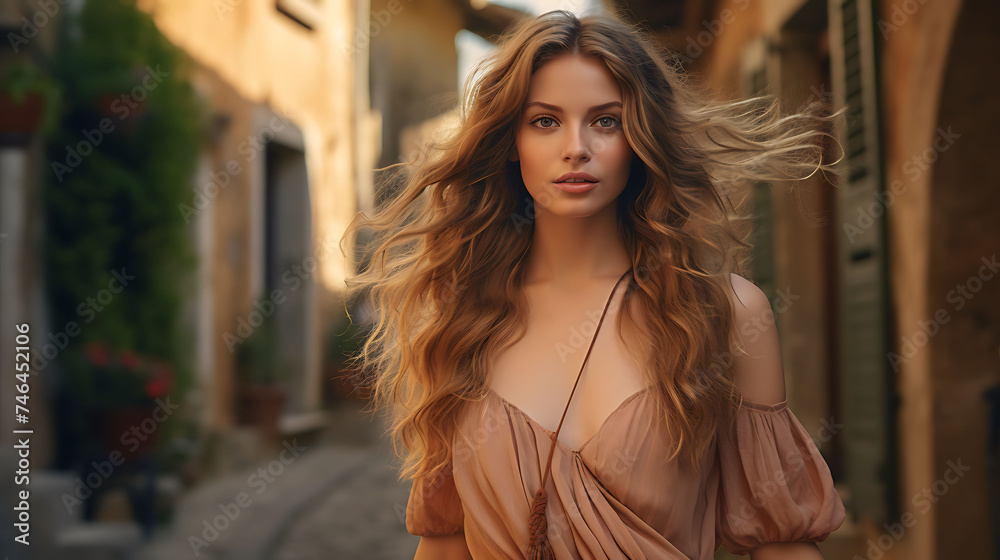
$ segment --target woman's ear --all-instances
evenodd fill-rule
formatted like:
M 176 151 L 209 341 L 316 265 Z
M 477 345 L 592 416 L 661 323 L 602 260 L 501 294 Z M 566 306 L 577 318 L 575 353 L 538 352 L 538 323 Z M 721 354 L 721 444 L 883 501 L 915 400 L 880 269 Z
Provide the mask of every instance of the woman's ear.
M 508 155 L 508 161 L 513 162 L 519 161 L 519 157 L 518 155 L 516 145 L 510 152 Z

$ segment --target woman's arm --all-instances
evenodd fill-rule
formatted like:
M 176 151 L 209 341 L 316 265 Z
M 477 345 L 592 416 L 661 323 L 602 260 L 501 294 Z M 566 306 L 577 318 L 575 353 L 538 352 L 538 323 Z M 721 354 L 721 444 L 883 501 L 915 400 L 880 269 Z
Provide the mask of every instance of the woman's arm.
M 750 355 L 738 355 L 735 361 L 734 374 L 742 394 L 749 400 L 766 404 L 781 402 L 786 399 L 784 378 L 779 341 L 775 321 L 769 300 L 763 292 L 751 282 L 733 273 L 732 278 L 738 301 L 734 301 L 735 311 L 735 320 Z M 793 543 L 772 543 L 761 546 L 750 551 L 750 560 L 823 560 L 823 556 L 816 543 L 808 542 Z
M 464 531 L 454 535 L 437 537 L 421 537 L 420 541 L 417 548 L 414 560 L 473 560 L 465 539 Z
M 823 560 L 823 556 L 815 543 L 776 543 L 762 546 L 755 549 L 750 552 L 750 556 L 751 560 Z

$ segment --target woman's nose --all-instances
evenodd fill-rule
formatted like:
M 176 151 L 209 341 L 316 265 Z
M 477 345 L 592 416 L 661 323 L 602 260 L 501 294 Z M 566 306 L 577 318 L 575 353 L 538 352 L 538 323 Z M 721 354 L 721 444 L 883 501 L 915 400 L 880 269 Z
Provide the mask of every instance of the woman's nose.
M 566 144 L 564 148 L 564 159 L 572 161 L 589 159 L 591 156 L 591 151 L 590 140 L 587 136 L 587 132 L 585 128 L 577 127 L 569 127 Z

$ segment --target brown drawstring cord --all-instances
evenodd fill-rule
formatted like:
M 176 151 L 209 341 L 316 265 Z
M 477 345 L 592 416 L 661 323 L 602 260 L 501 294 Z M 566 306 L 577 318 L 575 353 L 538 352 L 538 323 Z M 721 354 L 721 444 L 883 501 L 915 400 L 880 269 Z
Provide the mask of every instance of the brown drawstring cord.
M 581 367 L 556 431 L 551 437 L 551 443 L 547 461 L 540 488 L 536 492 L 531 504 L 529 522 L 529 543 L 526 560 L 555 560 L 554 552 L 548 540 L 546 511 L 547 503 L 547 493 L 545 489 L 558 436 L 570 403 L 594 344 L 601 325 L 616 291 L 621 282 L 633 268 L 630 267 L 618 280 L 609 297 L 598 323 Z

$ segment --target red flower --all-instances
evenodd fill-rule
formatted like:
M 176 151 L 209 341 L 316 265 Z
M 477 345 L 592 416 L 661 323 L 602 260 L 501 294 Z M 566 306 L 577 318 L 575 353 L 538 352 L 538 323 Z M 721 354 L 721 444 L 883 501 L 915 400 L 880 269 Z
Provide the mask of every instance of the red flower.
M 146 394 L 151 398 L 158 398 L 164 396 L 168 391 L 169 380 L 167 378 L 160 376 L 162 377 L 155 377 L 151 379 L 146 383 L 145 390 Z
M 86 352 L 87 357 L 91 363 L 99 367 L 103 367 L 107 365 L 108 361 L 108 348 L 104 343 L 98 342 L 94 342 L 87 345 Z
M 121 364 L 127 369 L 134 372 L 139 364 L 139 358 L 134 352 L 126 350 L 121 353 L 120 358 Z

